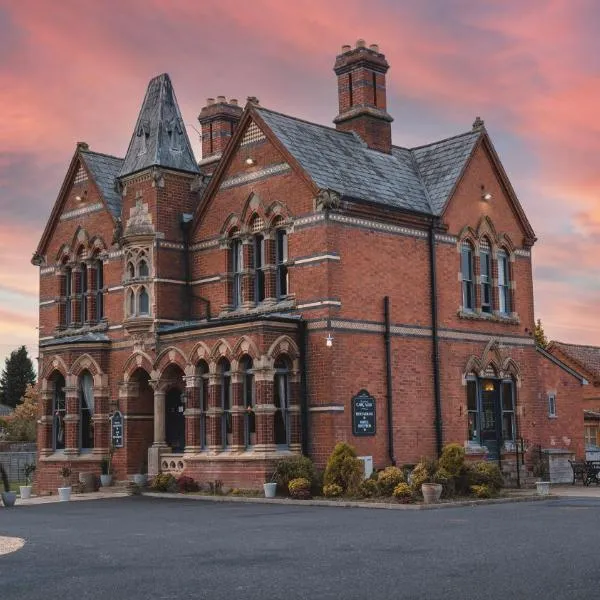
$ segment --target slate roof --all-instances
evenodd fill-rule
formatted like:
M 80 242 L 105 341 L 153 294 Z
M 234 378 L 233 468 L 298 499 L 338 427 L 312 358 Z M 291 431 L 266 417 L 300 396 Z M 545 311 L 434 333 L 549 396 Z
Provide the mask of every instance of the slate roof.
M 479 131 L 465 133 L 442 141 L 412 149 L 393 147 L 390 155 L 368 148 L 358 135 L 311 123 L 256 106 L 258 114 L 312 179 L 318 187 L 335 190 L 341 195 L 427 214 L 440 215 L 481 134 Z
M 576 362 L 588 372 L 595 377 L 600 377 L 600 347 L 570 344 L 554 341 L 548 346 L 551 353 L 553 349 L 557 349 L 567 357 Z
M 169 75 L 165 73 L 152 79 L 149 83 L 121 171 L 119 176 L 124 176 L 153 166 L 157 166 L 199 173 L 199 169 L 194 156 Z
M 116 217 L 120 216 L 121 210 L 121 197 L 116 188 L 116 181 L 121 169 L 123 165 L 124 159 L 87 150 L 81 150 L 80 153 L 94 180 L 98 186 L 112 214 Z
M 40 347 L 51 346 L 74 343 L 106 342 L 110 341 L 109 337 L 106 334 L 102 333 L 87 332 L 87 333 L 76 335 L 62 337 L 49 340 L 44 340 L 39 343 Z

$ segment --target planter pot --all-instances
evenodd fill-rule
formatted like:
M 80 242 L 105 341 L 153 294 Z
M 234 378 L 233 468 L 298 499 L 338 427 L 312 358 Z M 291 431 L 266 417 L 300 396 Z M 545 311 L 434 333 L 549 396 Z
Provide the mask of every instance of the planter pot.
M 107 487 L 111 486 L 112 482 L 112 474 L 101 474 L 100 476 L 101 486 L 103 487 Z
M 1 495 L 3 505 L 7 508 L 13 507 L 15 503 L 17 494 L 15 493 L 17 492 L 2 492 Z
M 147 481 L 147 475 L 145 474 L 134 474 L 132 478 L 134 484 L 139 485 L 137 486 L 143 487 L 146 485 Z
M 92 472 L 79 472 L 79 482 L 82 487 L 82 492 L 91 492 L 95 491 L 96 485 L 96 475 Z
M 536 484 L 537 494 L 542 496 L 546 496 L 550 494 L 550 482 L 548 481 L 537 481 Z
M 27 499 L 31 498 L 32 486 L 19 486 L 21 499 Z
M 277 484 L 278 483 L 264 483 L 263 485 L 265 497 L 268 498 L 274 498 L 276 494 Z
M 439 502 L 441 495 L 443 489 L 441 484 L 423 483 L 421 489 L 425 504 L 430 504 Z
M 64 487 L 58 488 L 58 492 L 60 501 L 69 501 L 71 496 L 71 490 L 72 490 L 71 486 L 67 486 L 69 487 Z

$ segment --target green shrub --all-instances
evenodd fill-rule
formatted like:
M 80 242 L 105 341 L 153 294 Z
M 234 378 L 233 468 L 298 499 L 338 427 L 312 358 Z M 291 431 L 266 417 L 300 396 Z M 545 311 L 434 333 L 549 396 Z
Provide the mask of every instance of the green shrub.
M 181 493 L 197 492 L 200 489 L 198 483 L 191 477 L 185 475 L 181 475 L 176 481 L 178 490 Z
M 435 483 L 440 483 L 443 487 L 443 496 L 447 498 L 454 496 L 456 491 L 456 479 L 447 469 L 443 468 L 439 468 L 434 475 L 433 479 Z
M 311 482 L 306 478 L 295 478 L 289 482 L 288 486 L 288 490 L 291 497 L 297 499 L 306 499 L 310 498 Z
M 155 491 L 164 492 L 176 493 L 178 489 L 176 480 L 174 476 L 170 474 L 166 473 L 162 473 L 155 476 L 151 481 L 150 488 Z
M 369 498 L 378 496 L 379 492 L 379 487 L 375 479 L 370 478 L 365 480 L 360 484 L 359 489 L 359 493 L 361 497 Z
M 392 493 L 394 497 L 401 502 L 405 503 L 409 502 L 412 498 L 413 493 L 411 487 L 408 483 L 404 482 L 400 482 L 394 489 Z
M 470 486 L 479 485 L 483 485 L 488 486 L 491 490 L 496 492 L 503 487 L 503 480 L 501 472 L 497 464 L 490 461 L 480 461 L 471 466 L 468 472 L 468 477 Z
M 473 494 L 478 498 L 491 498 L 493 494 L 492 495 L 492 491 L 488 485 L 483 484 L 481 485 L 472 485 L 470 489 Z
M 328 461 L 324 475 L 324 485 L 328 486 L 335 484 L 342 488 L 342 494 L 348 494 L 352 495 L 357 493 L 364 474 L 363 462 L 357 458 L 355 449 L 347 443 L 339 442 L 335 447 Z
M 324 485 L 323 490 L 323 495 L 326 497 L 340 497 L 343 493 L 343 489 L 340 485 L 333 483 L 334 484 Z
M 434 475 L 437 471 L 437 462 L 430 459 L 422 459 L 414 468 L 411 474 L 411 486 L 414 491 L 420 493 L 421 487 L 423 483 L 433 482 Z
M 276 465 L 275 472 L 275 480 L 279 485 L 281 489 L 288 489 L 289 482 L 294 479 L 303 478 L 312 483 L 315 478 L 315 470 L 314 465 L 311 459 L 305 456 L 300 455 L 297 455 L 279 460 Z
M 311 495 L 316 496 L 321 495 L 323 487 L 323 483 L 324 471 L 315 469 L 313 478 L 311 482 Z
M 445 446 L 442 451 L 442 454 L 439 460 L 439 468 L 443 469 L 449 473 L 451 477 L 458 477 L 464 464 L 465 456 L 465 450 L 460 444 L 453 443 Z
M 379 494 L 385 496 L 390 496 L 398 485 L 400 483 L 405 481 L 404 476 L 401 470 L 394 466 L 389 466 L 378 473 L 377 483 L 379 490 Z

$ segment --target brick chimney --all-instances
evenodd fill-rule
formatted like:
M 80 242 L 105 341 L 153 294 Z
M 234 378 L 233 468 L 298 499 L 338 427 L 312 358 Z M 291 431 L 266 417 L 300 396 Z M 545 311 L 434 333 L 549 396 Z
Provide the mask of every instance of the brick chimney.
M 386 87 L 385 74 L 390 66 L 376 44 L 367 47 L 364 40 L 358 40 L 354 49 L 347 45 L 342 46 L 342 53 L 336 57 L 334 68 L 338 80 L 339 114 L 334 120 L 337 129 L 341 131 L 354 131 L 362 138 L 369 148 L 387 153 L 391 153 L 391 123 L 394 119 L 386 112 Z
M 217 96 L 216 100 L 213 98 L 208 98 L 205 107 L 203 107 L 198 118 L 202 131 L 202 164 L 208 159 L 218 160 L 235 130 L 240 119 L 243 109 L 238 105 L 238 101 L 235 99 L 226 100 L 225 96 Z

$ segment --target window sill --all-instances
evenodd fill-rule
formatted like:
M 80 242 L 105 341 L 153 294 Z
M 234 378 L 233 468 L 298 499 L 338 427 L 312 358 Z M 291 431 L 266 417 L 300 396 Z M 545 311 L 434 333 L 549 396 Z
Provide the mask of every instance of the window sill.
M 261 314 L 275 312 L 280 312 L 286 310 L 294 309 L 296 303 L 294 296 L 290 294 L 284 300 L 273 302 L 267 302 L 263 301 L 256 306 L 249 308 L 242 308 L 228 309 L 221 312 L 218 317 L 222 318 L 233 317 L 242 315 Z
M 548 415 L 548 418 L 551 419 L 557 419 L 558 417 L 558 415 Z
M 520 319 L 516 313 L 512 313 L 509 315 L 505 315 L 497 313 L 487 313 L 479 311 L 472 311 L 461 309 L 460 308 L 457 313 L 458 317 L 462 319 L 469 320 L 485 321 L 510 325 L 516 325 L 520 324 Z
M 93 325 L 89 324 L 77 327 L 67 326 L 69 327 L 60 326 L 56 329 L 54 337 L 57 338 L 88 333 L 100 332 L 108 330 L 108 321 L 104 316 L 99 322 Z

